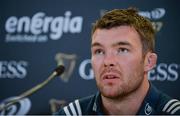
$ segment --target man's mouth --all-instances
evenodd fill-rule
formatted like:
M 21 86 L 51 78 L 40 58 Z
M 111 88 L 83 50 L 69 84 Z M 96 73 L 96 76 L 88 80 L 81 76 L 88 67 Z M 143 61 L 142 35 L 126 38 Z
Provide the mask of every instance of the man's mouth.
M 121 76 L 121 72 L 115 69 L 105 69 L 101 72 L 100 76 L 103 82 L 104 81 L 106 83 L 115 83 L 119 82 L 119 80 Z
M 115 75 L 111 74 L 107 74 L 103 76 L 103 79 L 114 79 L 119 78 Z
M 119 82 L 119 80 L 120 78 L 118 74 L 110 73 L 111 74 L 107 73 L 109 74 L 104 74 L 102 77 L 102 83 L 110 85 L 114 84 L 113 85 L 118 82 Z

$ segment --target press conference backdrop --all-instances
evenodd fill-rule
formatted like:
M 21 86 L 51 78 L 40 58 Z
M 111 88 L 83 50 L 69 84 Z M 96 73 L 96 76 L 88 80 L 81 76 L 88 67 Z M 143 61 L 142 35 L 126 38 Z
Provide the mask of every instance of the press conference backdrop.
M 56 66 L 60 64 L 64 64 L 66 68 L 66 72 L 60 77 L 55 78 L 45 87 L 33 94 L 8 107 L 6 111 L 2 111 L 1 114 L 50 114 L 57 111 L 58 108 L 76 99 L 96 93 L 97 90 L 90 61 L 90 35 L 92 24 L 95 20 L 103 15 L 106 11 L 118 8 L 137 7 L 139 10 L 139 14 L 151 20 L 157 32 L 156 37 L 156 51 L 158 54 L 158 62 L 155 68 L 149 72 L 149 80 L 162 91 L 175 98 L 180 99 L 180 56 L 179 52 L 180 48 L 179 44 L 180 42 L 179 28 L 180 24 L 180 17 L 179 13 L 180 9 L 179 4 L 180 4 L 179 0 L 151 0 L 147 1 L 141 0 L 1 0 L 0 3 L 0 99 L 1 103 L 7 100 L 19 95 L 29 89 L 45 80 L 51 73 Z

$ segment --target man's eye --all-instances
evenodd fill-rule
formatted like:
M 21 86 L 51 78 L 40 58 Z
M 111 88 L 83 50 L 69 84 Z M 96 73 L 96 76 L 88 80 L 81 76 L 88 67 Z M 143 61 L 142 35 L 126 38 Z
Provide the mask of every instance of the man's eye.
M 104 54 L 103 50 L 99 49 L 97 49 L 97 51 L 96 49 L 94 53 L 98 55 Z
M 126 48 L 119 48 L 118 51 L 118 53 L 127 53 L 129 50 Z

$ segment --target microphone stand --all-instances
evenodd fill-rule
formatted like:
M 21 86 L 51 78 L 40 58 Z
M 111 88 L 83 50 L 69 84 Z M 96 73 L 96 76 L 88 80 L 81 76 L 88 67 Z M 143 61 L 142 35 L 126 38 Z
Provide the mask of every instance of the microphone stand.
M 63 73 L 65 69 L 64 70 L 64 66 L 61 65 L 57 68 L 56 68 L 54 72 L 44 81 L 32 88 L 26 91 L 17 97 L 15 97 L 11 99 L 10 99 L 4 103 L 1 103 L 0 106 L 0 111 L 1 111 L 5 109 L 18 101 L 34 93 L 46 85 L 55 77 Z

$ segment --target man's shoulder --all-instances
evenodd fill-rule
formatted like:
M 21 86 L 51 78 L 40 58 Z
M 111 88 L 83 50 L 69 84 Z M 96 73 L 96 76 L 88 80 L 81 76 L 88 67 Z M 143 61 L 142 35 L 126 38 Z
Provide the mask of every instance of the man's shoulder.
M 161 94 L 159 98 L 158 107 L 157 108 L 161 110 L 160 112 L 164 113 L 162 114 L 166 114 L 173 115 L 180 114 L 180 101 L 177 99 L 172 98 L 165 94 Z
M 152 83 L 147 94 L 140 109 L 138 113 L 141 114 L 148 114 L 159 115 L 157 114 L 164 115 L 169 115 L 173 114 L 175 115 L 180 114 L 180 101 L 171 97 L 159 90 L 154 86 L 153 87 Z
M 71 102 L 66 106 L 62 108 L 57 112 L 56 111 L 55 115 L 60 115 L 58 114 L 63 115 L 80 115 L 84 114 L 85 111 L 87 114 L 92 107 L 95 99 L 95 95 L 91 95 L 91 96 L 84 97 L 80 99 L 77 99 L 72 102 Z

